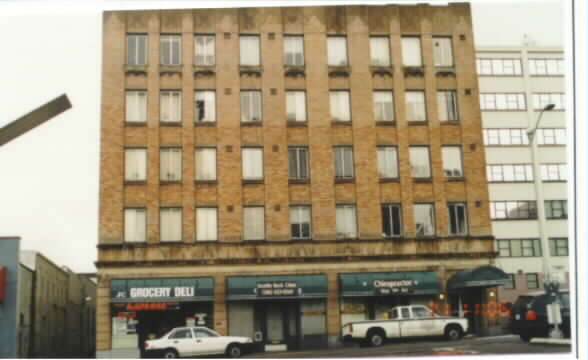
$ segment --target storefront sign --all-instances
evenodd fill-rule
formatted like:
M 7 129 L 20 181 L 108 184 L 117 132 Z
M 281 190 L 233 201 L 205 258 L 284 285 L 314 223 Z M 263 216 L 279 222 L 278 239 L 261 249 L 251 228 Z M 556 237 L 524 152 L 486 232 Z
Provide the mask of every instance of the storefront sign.
M 438 294 L 440 291 L 440 284 L 436 273 L 432 272 L 381 272 L 377 273 L 348 273 L 339 275 L 341 296 L 376 296 L 399 295 L 427 295 Z
M 112 280 L 111 287 L 111 292 L 112 302 L 148 302 L 185 301 L 213 300 L 213 283 L 212 278 L 167 278 L 163 279 L 118 279 Z
M 257 292 L 256 292 L 258 296 L 294 296 L 302 294 L 302 289 L 298 287 L 297 283 L 294 281 L 274 281 L 270 282 L 257 282 L 256 287 Z
M 319 298 L 327 296 L 327 287 L 326 276 L 322 274 L 313 274 L 311 275 L 279 275 L 257 276 L 236 276 L 227 278 L 227 299 L 232 300 L 249 299 L 253 300 L 257 299 L 270 297 L 293 298 Z
M 414 291 L 414 287 L 419 284 L 417 280 L 408 279 L 406 280 L 374 280 L 373 285 L 375 289 L 377 294 L 381 295 L 404 294 L 412 293 Z
M 179 303 L 175 302 L 149 302 L 147 303 L 131 303 L 117 304 L 113 304 L 113 311 L 125 312 L 148 311 L 174 310 L 179 310 Z

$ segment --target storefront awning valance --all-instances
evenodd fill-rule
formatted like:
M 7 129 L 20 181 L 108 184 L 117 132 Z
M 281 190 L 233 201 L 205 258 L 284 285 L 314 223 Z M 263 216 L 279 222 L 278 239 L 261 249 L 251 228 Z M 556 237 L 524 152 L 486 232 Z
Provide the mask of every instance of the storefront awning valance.
M 507 284 L 510 280 L 509 276 L 502 270 L 493 266 L 487 265 L 488 266 L 483 266 L 473 269 L 464 270 L 457 273 L 450 277 L 447 284 L 447 290 L 456 290 L 474 287 L 489 287 Z
M 259 276 L 233 276 L 227 278 L 227 300 L 250 300 L 296 298 L 320 298 L 327 297 L 327 283 L 326 276 L 322 274 L 314 275 L 281 275 Z
M 421 295 L 436 294 L 440 293 L 440 282 L 435 272 L 382 272 L 378 273 L 357 273 L 339 274 L 341 296 L 375 296 L 398 295 Z
M 163 278 L 141 279 L 113 279 L 111 282 L 111 302 L 115 303 L 142 302 L 175 302 L 198 301 L 213 301 L 213 279 L 210 277 L 197 277 L 195 278 Z

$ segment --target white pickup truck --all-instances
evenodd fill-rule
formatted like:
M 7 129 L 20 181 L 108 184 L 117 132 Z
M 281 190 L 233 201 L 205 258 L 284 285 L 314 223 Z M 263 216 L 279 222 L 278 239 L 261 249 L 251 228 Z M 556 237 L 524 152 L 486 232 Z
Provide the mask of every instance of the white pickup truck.
M 463 318 L 440 316 L 434 313 L 428 307 L 421 305 L 412 305 L 408 306 L 401 306 L 392 308 L 389 314 L 389 319 L 357 321 L 348 323 L 343 326 L 342 331 L 343 338 L 347 341 L 355 341 L 372 346 L 379 346 L 383 344 L 386 339 L 406 337 L 443 336 L 450 340 L 458 340 L 468 331 L 468 323 L 467 319 Z

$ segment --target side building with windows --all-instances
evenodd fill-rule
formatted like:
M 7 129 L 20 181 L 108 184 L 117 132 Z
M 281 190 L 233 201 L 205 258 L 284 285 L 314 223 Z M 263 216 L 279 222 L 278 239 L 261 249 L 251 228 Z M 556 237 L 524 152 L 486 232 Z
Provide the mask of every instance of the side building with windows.
M 139 355 L 145 340 L 179 326 L 204 325 L 222 334 L 250 336 L 262 351 L 339 345 L 341 326 L 349 320 L 384 318 L 392 305 L 427 304 L 440 313 L 462 314 L 465 305 L 474 310 L 494 302 L 495 287 L 507 281 L 506 275 L 492 265 L 496 255 L 492 236 L 470 9 L 466 3 L 446 6 L 363 6 L 108 12 L 104 14 L 100 205 L 98 257 L 97 348 L 99 357 L 122 357 Z M 496 314 L 477 310 L 470 318 L 472 331 L 484 334 L 496 324 Z
M 543 290 L 542 258 L 536 200 L 533 180 L 535 176 L 541 176 L 545 203 L 547 236 L 549 240 L 549 255 L 553 273 L 559 278 L 562 288 L 567 288 L 569 279 L 567 205 L 567 173 L 566 146 L 569 138 L 566 134 L 565 97 L 565 67 L 564 54 L 561 48 L 546 48 L 529 45 L 518 47 L 481 47 L 476 50 L 477 71 L 479 76 L 480 100 L 487 165 L 493 233 L 496 238 L 496 249 L 499 253 L 497 265 L 510 275 L 511 282 L 499 290 L 500 301 L 514 302 L 518 295 Z M 543 114 L 537 133 L 538 153 L 541 174 L 533 174 L 530 146 L 526 130 L 536 124 L 540 111 L 548 104 L 554 104 L 556 108 Z

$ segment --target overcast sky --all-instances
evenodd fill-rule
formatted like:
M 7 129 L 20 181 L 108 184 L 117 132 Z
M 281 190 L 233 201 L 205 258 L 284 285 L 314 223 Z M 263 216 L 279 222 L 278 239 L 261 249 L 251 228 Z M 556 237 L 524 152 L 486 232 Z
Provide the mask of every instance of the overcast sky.
M 21 2 L 9 1 L 0 3 L 0 37 L 2 41 L 0 63 L 0 127 L 65 92 L 73 103 L 73 108 L 12 142 L 0 148 L 0 236 L 18 236 L 22 238 L 21 248 L 39 251 L 59 265 L 65 265 L 76 271 L 88 272 L 95 271 L 96 249 L 98 230 L 98 207 L 101 38 L 101 8 L 146 2 L 127 1 L 105 2 L 61 2 L 47 4 L 28 0 L 26 8 Z M 476 2 L 472 5 L 476 45 L 519 45 L 526 33 L 540 46 L 561 46 L 569 31 L 564 31 L 564 0 L 510 1 Z M 190 7 L 191 2 L 181 2 L 182 7 Z

